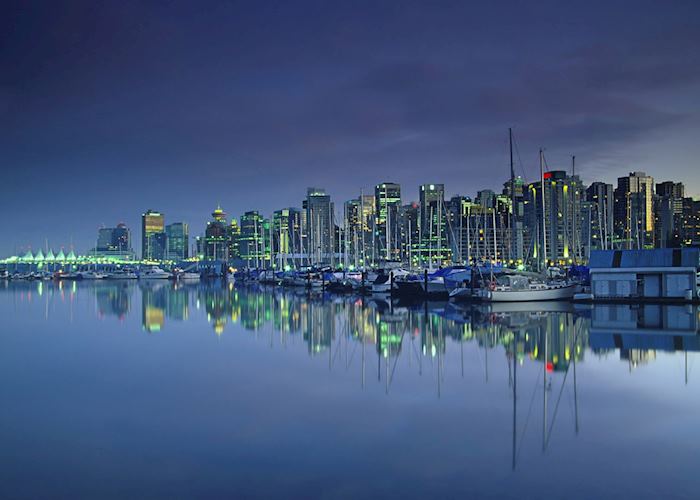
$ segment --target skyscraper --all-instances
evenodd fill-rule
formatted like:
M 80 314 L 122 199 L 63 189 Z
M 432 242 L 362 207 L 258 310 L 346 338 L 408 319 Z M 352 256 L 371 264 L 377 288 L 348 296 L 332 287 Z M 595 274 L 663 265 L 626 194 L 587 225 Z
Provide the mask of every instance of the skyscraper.
M 248 268 L 262 268 L 266 266 L 269 261 L 269 251 L 266 247 L 268 240 L 264 235 L 269 229 L 269 221 L 267 221 L 260 215 L 258 211 L 248 211 L 241 217 L 239 247 L 240 256 Z
M 121 254 L 127 254 L 125 253 L 133 254 L 130 231 L 125 223 L 120 223 L 112 230 L 112 248 Z
M 469 197 L 459 195 L 455 195 L 446 202 L 446 213 L 448 225 L 448 237 L 455 261 L 460 263 L 465 261 L 465 253 L 466 247 L 464 243 L 466 240 L 466 223 L 464 207 L 465 203 L 471 202 Z
M 446 222 L 444 202 L 444 184 L 424 184 L 419 187 L 420 207 L 420 226 L 421 260 L 428 265 L 440 265 L 451 258 L 451 254 L 446 232 Z
M 523 264 L 525 257 L 525 250 L 528 246 L 530 241 L 530 234 L 528 228 L 524 223 L 525 211 L 525 184 L 523 178 L 514 176 L 511 182 L 510 178 L 504 185 L 502 193 L 508 197 L 511 201 L 510 206 L 510 217 L 507 223 L 508 231 L 508 259 L 517 264 Z
M 683 183 L 677 182 L 668 181 L 656 184 L 656 191 L 654 199 L 654 210 L 655 242 L 657 247 L 677 247 L 681 245 L 682 238 L 683 206 L 683 200 L 685 196 L 685 189 Z
M 319 263 L 332 263 L 334 250 L 333 247 L 334 224 L 333 217 L 333 205 L 329 196 L 323 189 L 311 187 L 307 191 L 307 196 L 305 205 L 306 213 L 306 231 L 308 247 L 307 251 L 312 262 Z
M 618 178 L 617 187 L 614 192 L 614 218 L 615 234 L 622 247 L 627 249 L 640 248 L 654 245 L 654 235 L 653 190 L 654 180 L 652 176 L 647 176 L 645 172 L 632 172 L 627 176 Z
M 401 206 L 399 218 L 401 225 L 401 260 L 408 262 L 410 267 L 418 266 L 421 257 L 420 250 L 420 208 L 417 201 Z
M 376 213 L 375 217 L 376 239 L 377 248 L 376 253 L 382 260 L 393 260 L 399 258 L 400 254 L 399 233 L 399 211 L 401 204 L 401 194 L 400 185 L 395 183 L 383 183 L 375 186 L 374 204 Z
M 272 265 L 278 269 L 283 269 L 288 266 L 295 267 L 301 264 L 300 254 L 301 236 L 301 213 L 299 209 L 290 207 L 284 209 L 278 210 L 273 213 L 272 224 L 271 249 L 272 255 L 276 258 Z
M 601 182 L 594 182 L 586 189 L 586 201 L 590 203 L 590 228 L 588 229 L 591 250 L 595 249 L 599 250 L 612 248 L 612 242 L 614 227 L 614 190 L 612 184 L 608 184 Z M 587 222 L 585 218 L 583 222 Z
M 219 207 L 212 212 L 212 220 L 208 222 L 205 232 L 205 249 L 204 253 L 205 259 L 212 260 L 228 260 L 229 252 L 229 231 L 226 220 L 226 213 Z
M 164 227 L 164 214 L 149 209 L 146 213 L 142 214 L 142 260 L 155 261 L 163 260 L 165 256 L 166 244 L 166 237 Z
M 238 221 L 235 217 L 231 219 L 230 224 L 228 228 L 228 241 L 229 249 L 228 251 L 229 261 L 240 259 L 240 250 L 239 246 L 240 242 L 240 227 Z
M 183 222 L 176 222 L 166 226 L 167 252 L 168 259 L 173 260 L 181 260 L 189 258 L 189 229 L 187 224 Z
M 584 253 L 581 238 L 581 207 L 584 189 L 578 176 L 569 176 L 566 171 L 556 170 L 544 172 L 544 196 L 542 194 L 540 182 L 531 183 L 528 187 L 526 218 L 528 226 L 533 229 L 537 237 L 532 240 L 535 244 L 532 254 L 532 259 L 540 265 L 546 262 L 558 264 L 568 264 L 581 259 Z M 544 198 L 544 207 L 541 205 Z
M 452 236 L 454 243 L 452 248 L 456 255 L 455 261 L 469 263 L 506 260 L 510 254 L 510 241 L 508 237 L 508 223 L 511 198 L 506 194 L 496 195 L 493 200 L 480 198 L 482 203 L 472 201 L 467 197 L 452 198 L 451 203 L 451 210 L 459 210 L 461 214 L 461 220 L 457 215 L 451 226 Z M 493 206 L 489 206 L 492 200 Z
M 686 246 L 700 246 L 700 200 L 695 200 L 690 197 L 685 197 L 683 200 L 683 207 L 681 227 L 682 227 L 681 236 L 682 244 Z
M 495 191 L 488 189 L 478 191 L 474 201 L 478 204 L 485 208 L 495 208 L 496 198 Z
M 130 241 L 130 231 L 124 223 L 119 223 L 116 227 L 108 228 L 100 228 L 98 231 L 98 236 L 95 248 L 89 253 L 103 257 L 112 257 L 124 259 L 132 259 L 134 256 Z

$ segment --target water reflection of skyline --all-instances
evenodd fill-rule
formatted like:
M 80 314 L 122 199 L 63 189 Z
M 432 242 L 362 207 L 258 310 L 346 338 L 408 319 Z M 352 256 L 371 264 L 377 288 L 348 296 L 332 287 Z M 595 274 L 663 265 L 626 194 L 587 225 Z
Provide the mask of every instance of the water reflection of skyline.
M 697 307 L 684 305 L 620 305 L 604 304 L 582 308 L 566 303 L 463 305 L 441 302 L 405 304 L 369 297 L 297 293 L 279 289 L 244 288 L 221 282 L 210 282 L 197 284 L 106 282 L 85 284 L 44 282 L 4 284 L 2 289 L 25 301 L 53 300 L 72 301 L 77 293 L 93 294 L 97 316 L 122 320 L 134 311 L 134 302 L 140 298 L 141 325 L 144 331 L 154 333 L 164 331 L 168 321 L 189 321 L 192 308 L 203 310 L 212 329 L 218 335 L 225 334 L 228 327 L 236 325 L 250 332 L 272 327 L 282 344 L 287 336 L 298 336 L 303 340 L 310 355 L 319 355 L 335 347 L 333 343 L 341 339 L 373 346 L 378 356 L 389 359 L 402 355 L 407 340 L 418 341 L 421 356 L 437 357 L 445 354 L 448 340 L 456 343 L 473 342 L 486 351 L 502 346 L 508 358 L 514 357 L 521 363 L 526 359 L 543 363 L 549 372 L 565 372 L 573 360 L 583 362 L 586 348 L 598 356 L 618 352 L 620 359 L 629 362 L 631 368 L 655 360 L 657 351 L 695 352 L 700 350 Z
M 93 309 L 73 306 L 94 303 L 94 313 L 101 320 L 122 322 L 129 318 L 139 323 L 145 335 L 168 336 L 169 327 L 186 322 L 222 337 L 250 332 L 254 342 L 268 342 L 271 346 L 293 344 L 298 348 L 283 351 L 285 357 L 305 354 L 336 372 L 348 372 L 357 391 L 371 385 L 387 394 L 397 392 L 404 382 L 419 384 L 440 399 L 455 387 L 494 386 L 499 396 L 490 395 L 474 404 L 489 405 L 507 401 L 512 436 L 510 465 L 517 469 L 523 447 L 546 452 L 559 428 L 579 434 L 579 383 L 590 389 L 590 377 L 581 377 L 580 366 L 598 360 L 618 359 L 634 372 L 658 361 L 661 352 L 681 354 L 685 376 L 676 378 L 678 384 L 688 384 L 688 354 L 700 351 L 697 307 L 669 305 L 602 305 L 580 308 L 564 303 L 492 305 L 460 305 L 444 302 L 401 303 L 367 297 L 296 293 L 287 290 L 238 287 L 220 281 L 194 284 L 125 282 L 69 283 L 12 283 L 0 288 L 0 294 L 13 294 L 13 301 L 43 306 L 49 322 L 56 301 L 65 303 L 82 314 Z M 473 394 L 490 394 L 471 387 Z M 461 372 L 462 383 L 454 384 Z

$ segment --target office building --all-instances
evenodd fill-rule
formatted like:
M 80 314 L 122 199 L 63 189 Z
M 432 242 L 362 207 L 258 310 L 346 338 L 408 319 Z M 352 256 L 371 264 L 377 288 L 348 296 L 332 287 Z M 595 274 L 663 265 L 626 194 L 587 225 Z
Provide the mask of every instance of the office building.
M 269 264 L 270 254 L 268 245 L 269 239 L 265 236 L 269 231 L 269 222 L 260 215 L 258 211 L 248 211 L 241 216 L 239 246 L 240 257 L 248 268 L 264 268 Z
M 291 207 L 275 211 L 272 218 L 271 250 L 273 258 L 273 267 L 277 269 L 295 268 L 302 265 L 301 238 L 301 211 L 297 208 Z
M 418 202 L 412 202 L 401 207 L 399 217 L 401 228 L 401 260 L 409 263 L 410 268 L 418 266 L 420 258 L 420 208 Z
M 189 229 L 187 224 L 183 222 L 176 222 L 166 226 L 165 230 L 166 234 L 167 250 L 167 258 L 170 260 L 183 260 L 189 258 Z
M 683 183 L 668 181 L 667 182 L 657 183 L 654 199 L 654 222 L 655 236 L 654 240 L 657 247 L 663 248 L 670 247 L 679 247 L 682 243 L 683 201 L 685 197 L 685 189 Z
M 525 257 L 525 249 L 529 247 L 530 239 L 529 229 L 525 224 L 525 192 L 526 188 L 523 178 L 514 176 L 512 181 L 509 179 L 504 185 L 502 193 L 510 199 L 510 214 L 508 224 L 507 222 L 508 232 L 507 238 L 508 244 L 508 260 L 514 264 L 519 265 L 524 263 Z
M 653 209 L 654 189 L 654 180 L 652 176 L 647 176 L 645 172 L 632 172 L 627 176 L 618 178 L 617 187 L 614 192 L 614 226 L 617 246 L 626 249 L 654 247 L 654 213 Z
M 229 225 L 228 230 L 228 253 L 229 261 L 237 260 L 240 259 L 240 251 L 239 247 L 240 233 L 240 227 L 236 218 L 232 218 Z
M 444 190 L 444 184 L 424 184 L 419 187 L 420 207 L 420 251 L 421 261 L 428 266 L 438 266 L 451 261 L 451 253 L 446 231 L 447 219 L 445 215 Z
M 229 229 L 227 225 L 226 216 L 225 212 L 219 206 L 212 214 L 212 220 L 208 222 L 205 230 L 204 245 L 204 258 L 207 260 L 219 260 L 228 261 L 229 255 Z
M 333 261 L 334 248 L 334 234 L 333 205 L 330 197 L 323 189 L 311 187 L 307 191 L 307 196 L 305 201 L 306 221 L 306 229 L 307 251 L 312 262 L 319 264 L 321 263 L 328 264 Z
M 164 214 L 150 209 L 142 215 L 142 259 L 149 261 L 159 261 L 165 259 L 166 247 L 166 239 L 164 218 Z
M 614 234 L 614 192 L 613 185 L 602 182 L 593 182 L 586 190 L 586 216 L 582 216 L 585 222 L 590 223 L 587 233 L 583 238 L 586 241 L 590 241 L 590 250 L 602 250 L 614 248 L 612 242 Z
M 105 258 L 118 258 L 128 260 L 135 258 L 134 252 L 131 247 L 131 240 L 130 231 L 124 223 L 119 223 L 116 227 L 110 228 L 99 228 L 96 247 L 88 252 L 93 256 Z
M 535 236 L 532 240 L 533 244 L 531 260 L 540 267 L 547 263 L 551 265 L 563 265 L 582 261 L 584 253 L 583 243 L 581 239 L 581 206 L 585 199 L 583 186 L 578 175 L 570 176 L 565 171 L 556 170 L 544 172 L 544 197 L 540 182 L 531 183 L 528 187 L 526 199 L 527 203 L 525 216 L 527 225 L 534 230 Z
M 380 259 L 385 261 L 398 259 L 400 255 L 399 220 L 399 210 L 401 206 L 401 192 L 399 184 L 386 182 L 375 186 L 375 193 L 374 200 L 375 212 L 376 254 Z

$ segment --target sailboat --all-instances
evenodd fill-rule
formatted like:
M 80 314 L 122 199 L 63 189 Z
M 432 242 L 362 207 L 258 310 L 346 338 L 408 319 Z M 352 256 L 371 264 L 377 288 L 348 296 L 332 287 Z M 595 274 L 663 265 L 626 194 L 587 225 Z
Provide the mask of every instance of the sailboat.
M 578 289 L 578 285 L 564 281 L 549 282 L 549 283 L 526 276 L 516 275 L 505 275 L 496 280 L 492 281 L 487 288 L 477 290 L 476 292 L 478 297 L 485 301 L 492 302 L 512 302 L 535 301 L 564 300 L 572 299 Z

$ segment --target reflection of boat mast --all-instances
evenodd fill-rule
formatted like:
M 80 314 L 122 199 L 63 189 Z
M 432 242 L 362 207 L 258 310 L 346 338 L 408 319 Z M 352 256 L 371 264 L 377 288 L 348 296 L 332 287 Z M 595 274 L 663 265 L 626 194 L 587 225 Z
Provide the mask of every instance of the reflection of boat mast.
M 463 335 L 460 335 L 460 346 L 461 366 L 461 375 L 463 379 L 464 377 L 464 357 L 463 348 L 464 340 Z
M 362 345 L 361 380 L 361 386 L 364 390 L 365 384 L 365 344 L 366 340 L 365 333 L 365 300 L 364 295 L 361 299 L 361 313 L 362 335 L 361 341 Z
M 437 387 L 438 391 L 438 398 L 442 397 L 441 396 L 441 384 L 442 372 L 441 368 L 442 364 L 442 357 L 441 353 L 442 349 L 442 323 L 440 323 L 438 327 L 438 346 L 437 350 L 438 360 L 438 374 L 437 372 L 438 383 Z
M 577 323 L 574 323 L 574 331 L 575 331 L 572 351 L 573 361 L 573 373 L 574 395 L 575 424 L 575 431 L 577 435 L 579 431 L 578 409 L 577 390 L 576 364 L 576 340 L 578 331 L 578 327 Z
M 553 414 L 551 426 L 550 427 L 546 439 L 545 447 L 549 442 L 557 415 L 560 402 L 562 397 L 569 371 L 570 365 L 567 365 L 567 369 L 566 369 L 560 390 L 558 395 Z M 574 381 L 574 390 L 575 424 L 576 433 L 578 433 L 578 412 L 577 399 L 576 386 Z M 574 327 L 574 335 L 571 348 L 574 352 L 574 360 L 575 358 L 575 349 L 578 330 Z M 547 416 L 545 411 L 545 426 L 546 424 Z M 574 362 L 574 374 L 575 372 L 575 360 Z M 568 317 L 567 322 L 568 324 Z
M 516 462 L 516 453 L 517 431 L 517 336 L 514 336 L 512 353 L 513 359 L 513 376 L 512 380 L 513 392 L 513 422 L 512 445 L 512 469 L 515 470 Z
M 485 383 L 488 383 L 488 347 L 489 347 L 485 342 L 484 346 L 485 360 Z M 487 335 L 486 342 L 490 342 L 490 337 L 491 339 L 492 334 L 493 323 L 491 322 L 487 331 L 491 335 Z
M 379 327 L 378 329 L 376 322 L 376 318 L 373 323 L 375 326 L 375 341 L 378 346 L 379 344 L 379 349 L 374 349 L 377 353 L 377 380 L 381 382 L 381 332 Z M 375 310 L 375 315 L 378 314 Z
M 388 394 L 389 390 L 389 350 L 390 346 L 387 340 L 387 346 L 382 350 L 386 349 L 385 360 L 385 393 Z
M 544 452 L 546 449 L 547 423 L 548 414 L 547 409 L 547 371 L 548 349 L 548 323 L 545 321 L 544 330 L 544 348 L 543 371 L 543 418 L 542 451 Z

